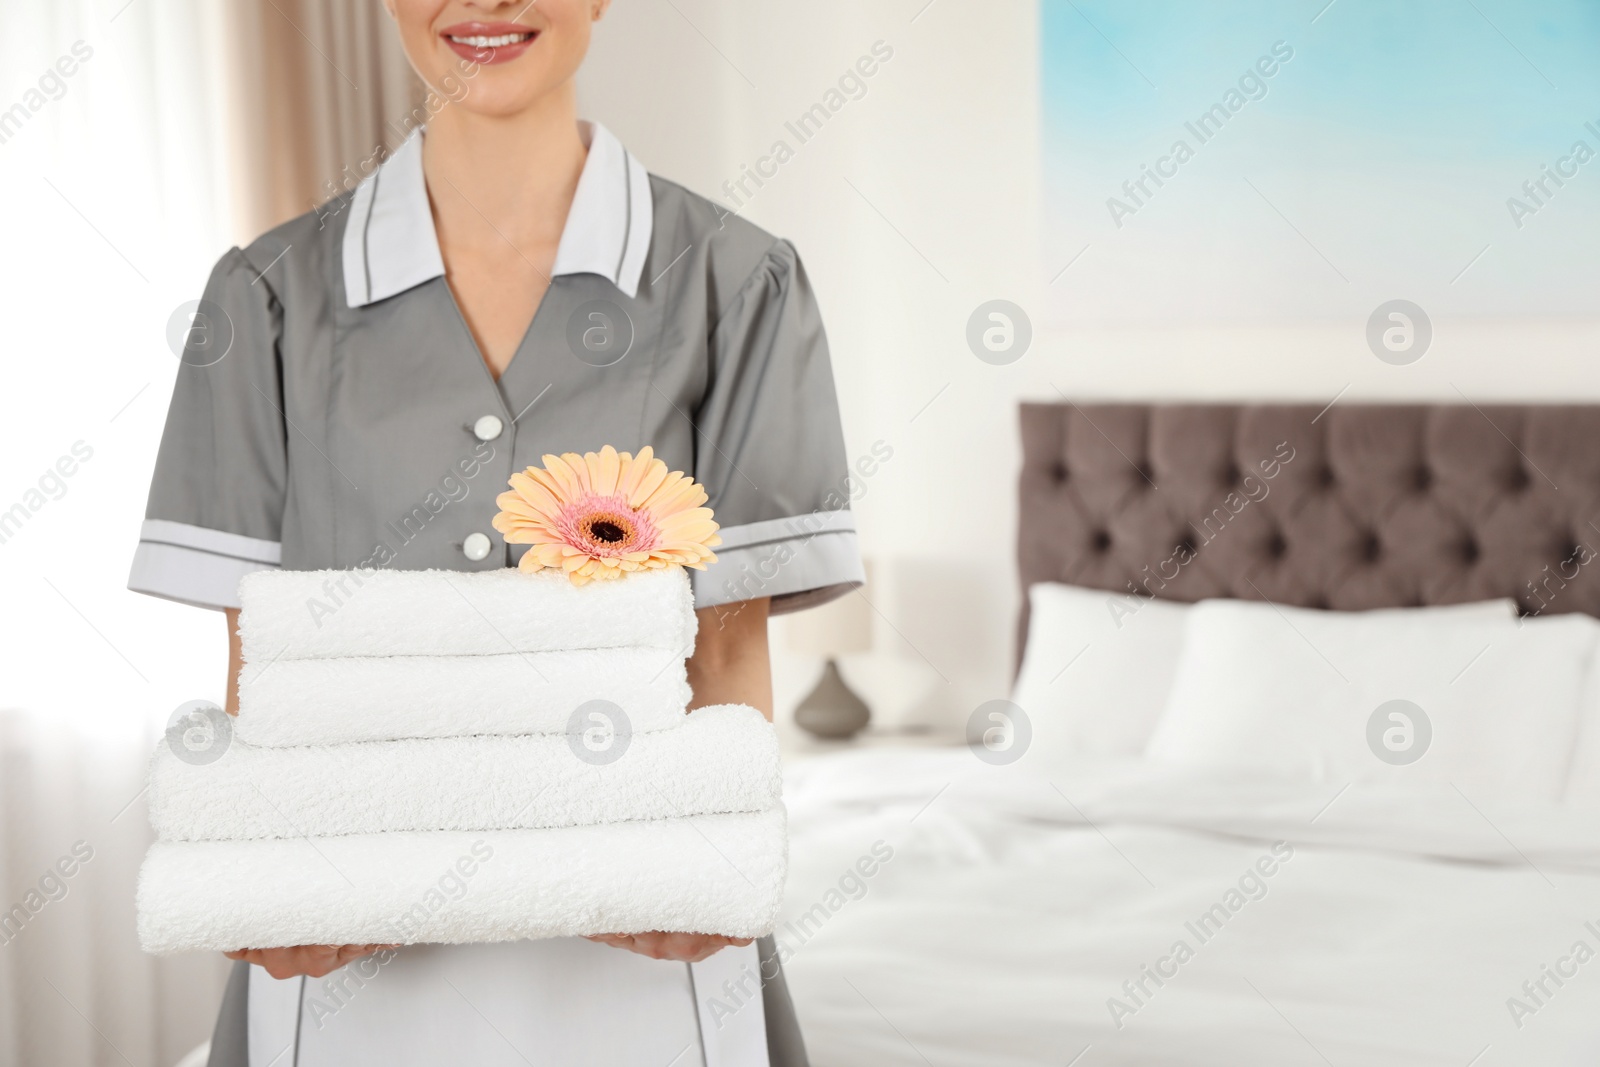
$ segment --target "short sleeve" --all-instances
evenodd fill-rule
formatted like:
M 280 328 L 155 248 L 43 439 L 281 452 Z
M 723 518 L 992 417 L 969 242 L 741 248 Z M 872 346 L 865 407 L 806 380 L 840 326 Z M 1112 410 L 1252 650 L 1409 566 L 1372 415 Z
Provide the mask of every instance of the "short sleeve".
M 709 388 L 697 414 L 696 478 L 705 486 L 723 538 L 714 564 L 693 575 L 696 607 L 706 607 L 770 596 L 774 614 L 831 601 L 865 582 L 850 499 L 847 461 L 825 333 L 813 293 L 794 247 L 784 240 L 775 243 L 711 329 Z
M 238 607 L 238 580 L 249 572 L 279 566 L 287 469 L 280 358 L 281 309 L 267 282 L 236 247 L 222 258 L 213 271 L 190 328 L 168 412 L 128 586 L 135 591 L 214 609 Z

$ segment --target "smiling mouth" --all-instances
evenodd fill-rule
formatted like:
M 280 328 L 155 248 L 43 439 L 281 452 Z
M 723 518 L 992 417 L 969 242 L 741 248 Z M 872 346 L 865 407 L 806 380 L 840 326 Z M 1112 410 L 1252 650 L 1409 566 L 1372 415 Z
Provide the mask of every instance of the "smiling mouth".
M 445 35 L 446 39 L 457 44 L 480 50 L 503 48 L 530 41 L 537 36 L 537 31 L 492 35 Z

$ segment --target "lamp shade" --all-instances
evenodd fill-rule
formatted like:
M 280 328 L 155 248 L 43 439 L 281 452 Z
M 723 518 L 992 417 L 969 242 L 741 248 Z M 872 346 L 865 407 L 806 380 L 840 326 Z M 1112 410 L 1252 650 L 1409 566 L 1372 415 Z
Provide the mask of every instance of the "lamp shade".
M 796 654 L 828 658 L 869 651 L 872 644 L 873 609 L 867 597 L 873 596 L 872 566 L 866 564 L 867 582 L 861 590 L 850 592 L 822 606 L 793 614 L 786 618 L 786 647 Z

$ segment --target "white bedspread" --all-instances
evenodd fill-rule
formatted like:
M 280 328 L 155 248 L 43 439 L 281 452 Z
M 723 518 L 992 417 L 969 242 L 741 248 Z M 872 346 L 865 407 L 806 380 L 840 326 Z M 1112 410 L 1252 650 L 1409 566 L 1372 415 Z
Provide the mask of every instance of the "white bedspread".
M 1600 811 L 1493 805 L 1453 787 L 1414 791 L 1356 785 L 1346 789 L 1180 772 L 1135 764 L 1088 767 L 1050 782 L 982 764 L 964 749 L 863 751 L 800 763 L 787 771 L 792 866 L 778 938 L 793 951 L 785 964 L 814 1062 L 829 1067 L 904 1065 L 1255 1065 L 1556 1065 L 1600 1062 L 1600 957 L 1577 952 L 1600 953 Z M 1266 856 L 1272 876 L 1240 882 Z M 1158 986 L 1142 969 L 1158 965 L 1170 975 Z M 1193 954 L 1179 962 L 1172 950 L 1181 939 Z M 1217 905 L 1210 926 L 1192 925 Z M 1559 986 L 1543 968 L 1565 971 Z

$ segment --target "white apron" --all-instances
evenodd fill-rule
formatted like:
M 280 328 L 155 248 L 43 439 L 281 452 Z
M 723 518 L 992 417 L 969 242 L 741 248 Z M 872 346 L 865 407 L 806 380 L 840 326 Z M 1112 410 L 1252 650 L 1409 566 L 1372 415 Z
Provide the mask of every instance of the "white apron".
M 659 1064 L 663 1067 L 769 1067 L 756 945 L 726 949 L 693 966 L 658 960 L 576 937 L 495 944 L 407 947 L 382 964 L 377 956 L 350 965 L 322 979 L 273 980 L 261 967 L 251 967 L 248 994 L 249 1067 L 401 1067 L 461 1063 L 482 1067 L 521 1067 L 546 1063 Z

